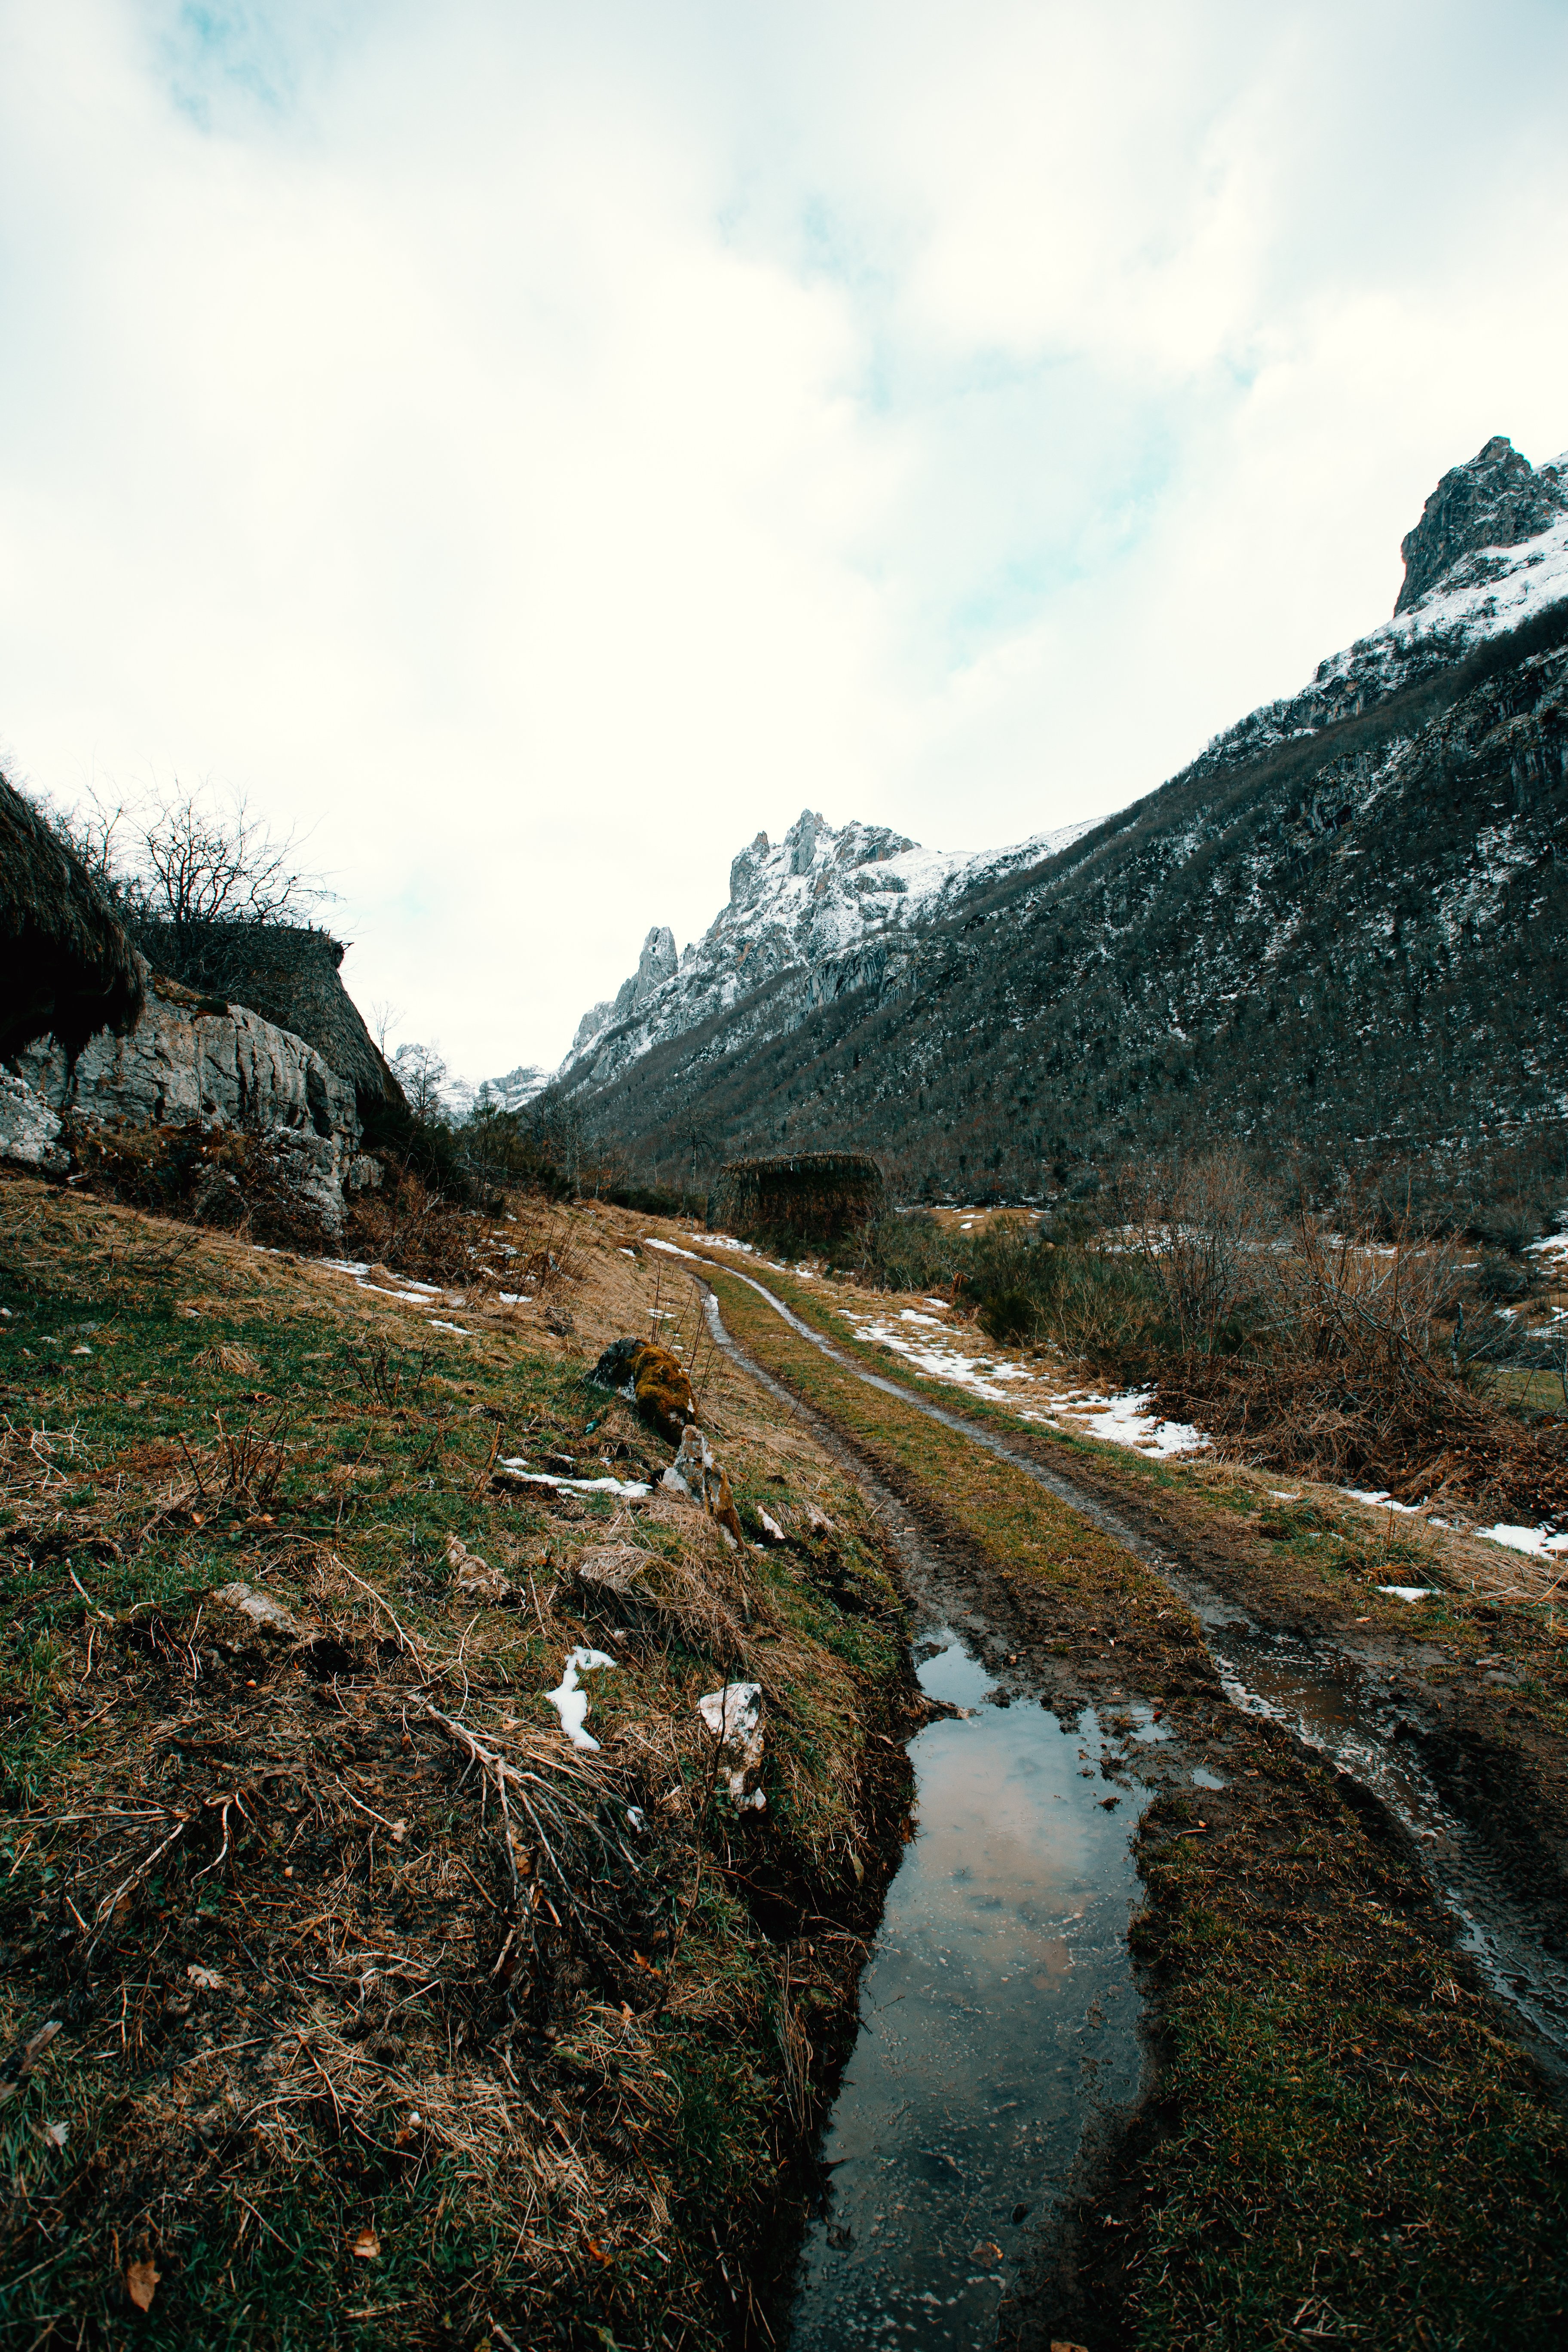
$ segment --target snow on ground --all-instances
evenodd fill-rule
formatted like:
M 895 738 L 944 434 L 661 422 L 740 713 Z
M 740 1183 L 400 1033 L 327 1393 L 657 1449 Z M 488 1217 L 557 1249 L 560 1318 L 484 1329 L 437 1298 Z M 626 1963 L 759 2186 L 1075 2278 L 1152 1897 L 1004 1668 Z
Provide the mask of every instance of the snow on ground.
M 1033 1376 L 1026 1368 L 996 1358 L 968 1356 L 953 1345 L 948 1332 L 934 1316 L 907 1307 L 894 1319 L 844 1312 L 844 1319 L 859 1338 L 889 1348 L 928 1376 L 953 1383 L 992 1401 L 1007 1402 L 1002 1383 L 1033 1382 Z
M 1568 1533 L 1558 1532 L 1550 1522 L 1535 1528 L 1501 1523 L 1473 1530 L 1478 1536 L 1512 1549 L 1543 1557 L 1568 1551 Z M 1424 1505 L 1412 1505 L 1396 1500 L 1384 1490 L 1359 1490 L 1341 1487 L 1337 1491 L 1366 1506 L 1405 1515 L 1422 1515 L 1430 1527 L 1447 1528 L 1454 1526 L 1451 1520 L 1426 1513 Z M 1381 1587 L 1380 1591 L 1395 1591 L 1391 1587 Z
M 357 1288 L 368 1294 L 426 1311 L 430 1328 L 458 1336 L 475 1336 L 466 1328 L 429 1314 L 433 1307 L 462 1308 L 467 1303 L 466 1296 L 402 1276 L 390 1276 L 389 1281 L 378 1282 L 371 1278 L 374 1273 L 390 1271 L 362 1261 L 322 1259 L 315 1262 L 326 1269 L 352 1279 Z M 500 1303 L 508 1305 L 531 1304 L 526 1293 L 509 1294 L 500 1293 Z
M 1084 1423 L 1089 1433 L 1102 1440 L 1163 1456 L 1205 1449 L 1212 1441 L 1193 1425 L 1155 1417 L 1152 1407 L 1152 1389 L 1104 1396 L 1090 1394 L 1064 1400 L 1059 1412 L 1087 1417 Z
M 860 1316 L 843 1308 L 844 1318 L 858 1336 L 904 1358 L 918 1370 L 991 1401 L 1012 1405 L 1021 1419 L 1075 1427 L 1103 1441 L 1164 1456 L 1201 1449 L 1211 1442 L 1191 1425 L 1160 1419 L 1152 1410 L 1150 1390 L 1107 1394 L 1079 1389 L 1065 1391 L 1054 1386 L 1045 1371 L 1005 1356 L 967 1354 L 936 1315 L 906 1307 L 894 1317 Z M 1018 1399 L 1021 1389 L 1046 1410 L 1032 1410 Z
M 1483 1537 L 1513 1549 L 1539 1556 L 1552 1555 L 1568 1551 L 1568 1533 L 1558 1532 L 1546 1526 L 1531 1528 L 1507 1524 L 1499 1524 L 1478 1531 Z

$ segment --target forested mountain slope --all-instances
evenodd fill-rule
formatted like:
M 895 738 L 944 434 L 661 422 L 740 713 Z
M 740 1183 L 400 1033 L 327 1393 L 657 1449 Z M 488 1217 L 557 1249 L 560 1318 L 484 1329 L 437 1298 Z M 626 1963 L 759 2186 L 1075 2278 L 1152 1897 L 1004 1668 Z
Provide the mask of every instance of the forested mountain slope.
M 1556 845 L 1568 790 L 1568 534 L 1559 466 L 1534 472 L 1502 441 L 1440 484 L 1405 550 L 1410 576 L 1439 565 L 1423 595 L 1320 672 L 1303 695 L 1253 713 L 1160 791 L 1023 871 L 984 876 L 935 921 L 860 940 L 847 955 L 779 969 L 750 996 L 629 1059 L 605 1085 L 569 1071 L 562 1083 L 594 1127 L 650 1168 L 704 1167 L 739 1152 L 870 1145 L 906 1192 L 952 1185 L 1037 1193 L 1131 1150 L 1220 1131 L 1326 1162 L 1406 1159 L 1554 1129 L 1568 1109 L 1563 1059 L 1565 883 Z M 1474 533 L 1508 529 L 1523 513 L 1519 536 L 1477 546 Z

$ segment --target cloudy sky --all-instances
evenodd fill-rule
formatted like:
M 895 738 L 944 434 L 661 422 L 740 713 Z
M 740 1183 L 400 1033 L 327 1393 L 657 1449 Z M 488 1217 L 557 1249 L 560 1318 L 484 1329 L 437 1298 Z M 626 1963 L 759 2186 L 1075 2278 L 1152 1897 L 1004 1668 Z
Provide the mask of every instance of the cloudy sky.
M 893 824 L 931 845 L 981 848 L 1124 803 L 1392 609 L 1401 539 L 1441 471 L 1503 431 L 1537 463 L 1568 444 L 1568 16 L 1562 0 L 1472 4 L 952 0 L 0 0 L 0 749 L 16 780 L 62 800 L 205 781 L 302 828 L 335 886 L 349 984 L 473 1076 L 559 1056 L 584 1004 L 616 986 L 654 920 L 695 937 L 722 902 L 733 849 L 811 807 Z

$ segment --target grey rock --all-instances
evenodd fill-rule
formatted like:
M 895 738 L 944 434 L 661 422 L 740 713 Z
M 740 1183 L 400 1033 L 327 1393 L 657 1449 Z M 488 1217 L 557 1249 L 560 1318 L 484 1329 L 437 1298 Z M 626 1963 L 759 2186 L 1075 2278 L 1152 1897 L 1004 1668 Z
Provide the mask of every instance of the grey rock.
M 58 1114 L 21 1078 L 0 1066 L 0 1159 L 56 1171 L 68 1166 L 68 1156 L 58 1144 L 63 1125 Z
M 300 1630 L 298 1621 L 288 1609 L 243 1582 L 237 1581 L 216 1590 L 212 1596 L 214 1601 L 245 1621 L 257 1631 L 277 1638 L 296 1639 Z
M 1394 608 L 1396 615 L 1412 608 L 1451 572 L 1461 558 L 1486 550 L 1510 548 L 1543 531 L 1568 508 L 1568 485 L 1561 461 L 1536 471 L 1505 436 L 1491 438 L 1473 459 L 1447 472 L 1425 504 L 1421 520 L 1401 543 L 1406 575 Z
M 258 1138 L 260 1164 L 302 1216 L 330 1241 L 341 1237 L 344 1221 L 343 1185 L 351 1176 L 357 1188 L 372 1181 L 363 1162 L 355 1086 L 331 1070 L 310 1045 L 241 1006 L 220 1006 L 144 968 L 145 999 L 140 1019 L 125 1037 L 100 1030 L 72 1061 L 54 1037 L 37 1039 L 15 1058 L 15 1073 L 37 1108 L 7 1090 L 0 1116 L 0 1146 L 8 1156 L 39 1161 L 67 1118 L 103 1129 L 159 1127 L 239 1128 Z M 226 1205 L 216 1191 L 207 1206 L 222 1214 Z
M 136 1127 L 210 1123 L 264 1130 L 285 1129 L 357 1142 L 360 1130 L 354 1087 L 330 1069 L 314 1048 L 241 1005 L 218 1009 L 159 975 L 148 973 L 146 1001 L 141 1019 L 124 1038 L 100 1030 L 72 1063 L 53 1037 L 37 1040 L 15 1059 L 17 1072 L 53 1109 L 93 1121 Z

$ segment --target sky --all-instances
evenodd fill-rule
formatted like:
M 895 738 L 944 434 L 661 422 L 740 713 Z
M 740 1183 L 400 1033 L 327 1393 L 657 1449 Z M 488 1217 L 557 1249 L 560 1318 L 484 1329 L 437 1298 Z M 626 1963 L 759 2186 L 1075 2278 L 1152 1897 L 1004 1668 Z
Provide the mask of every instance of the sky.
M 589 0 L 0 0 L 0 755 L 12 780 L 64 805 L 198 785 L 298 827 L 331 887 L 350 991 L 471 1079 L 560 1058 L 585 1006 L 615 992 L 655 922 L 697 938 L 722 904 L 735 849 L 812 809 L 893 825 L 931 847 L 983 849 L 1124 805 L 1393 609 L 1401 541 L 1442 472 L 1500 431 L 1538 464 L 1568 443 L 1568 0 L 1283 1 Z

